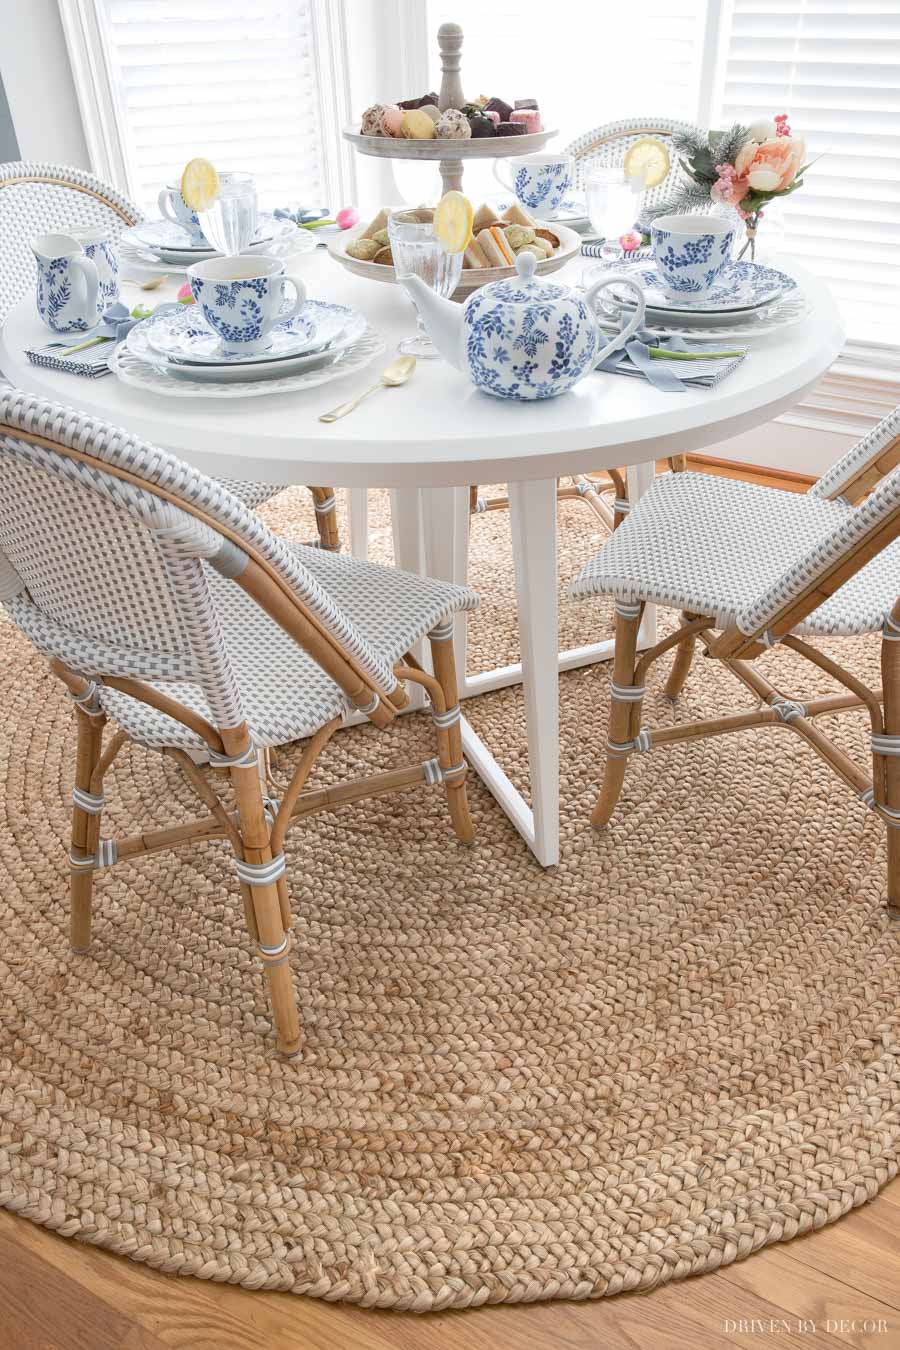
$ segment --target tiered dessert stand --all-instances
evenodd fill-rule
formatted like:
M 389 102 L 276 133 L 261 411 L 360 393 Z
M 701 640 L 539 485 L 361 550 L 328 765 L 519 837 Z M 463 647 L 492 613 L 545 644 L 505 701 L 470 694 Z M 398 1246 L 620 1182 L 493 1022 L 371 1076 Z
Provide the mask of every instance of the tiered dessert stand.
M 465 160 L 494 159 L 541 150 L 558 131 L 546 130 L 518 136 L 484 137 L 461 140 L 430 139 L 426 140 L 361 135 L 353 128 L 346 128 L 342 134 L 359 153 L 376 157 L 421 161 L 438 161 L 444 192 L 452 189 L 461 190 Z M 457 23 L 443 23 L 438 30 L 442 77 L 438 106 L 441 112 L 449 108 L 460 108 L 467 102 L 462 89 L 460 73 L 463 32 Z

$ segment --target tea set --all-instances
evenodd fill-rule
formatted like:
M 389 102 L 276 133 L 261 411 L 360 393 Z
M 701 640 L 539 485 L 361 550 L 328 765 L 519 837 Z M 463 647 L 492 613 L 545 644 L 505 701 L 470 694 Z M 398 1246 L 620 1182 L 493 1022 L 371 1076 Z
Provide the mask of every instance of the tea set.
M 439 296 L 421 277 L 407 276 L 402 281 L 439 353 L 486 394 L 515 401 L 541 400 L 565 393 L 640 329 L 646 317 L 653 323 L 673 314 L 711 317 L 760 308 L 796 285 L 792 279 L 775 269 L 730 261 L 737 225 L 724 216 L 687 214 L 660 216 L 651 225 L 652 261 L 616 271 L 605 270 L 584 292 L 535 277 L 536 257 L 526 251 L 516 258 L 516 276 L 481 286 L 461 305 Z M 282 258 L 261 251 L 216 255 L 204 236 L 201 220 L 185 203 L 178 185 L 170 182 L 158 194 L 165 225 L 177 228 L 203 256 L 185 268 L 194 306 L 163 306 L 133 345 L 148 362 L 165 362 L 167 370 L 210 378 L 210 368 L 227 368 L 230 377 L 267 378 L 334 360 L 366 329 L 363 317 L 343 306 L 308 301 L 303 280 L 289 273 Z M 37 308 L 45 323 L 55 334 L 90 334 L 119 296 L 115 243 L 99 229 L 73 229 L 67 233 L 42 235 L 31 244 L 37 263 Z M 572 156 L 542 152 L 509 159 L 509 182 L 497 168 L 497 176 L 527 210 L 542 220 L 551 218 L 565 199 L 573 167 Z M 620 331 L 608 336 L 610 314 L 616 314 Z

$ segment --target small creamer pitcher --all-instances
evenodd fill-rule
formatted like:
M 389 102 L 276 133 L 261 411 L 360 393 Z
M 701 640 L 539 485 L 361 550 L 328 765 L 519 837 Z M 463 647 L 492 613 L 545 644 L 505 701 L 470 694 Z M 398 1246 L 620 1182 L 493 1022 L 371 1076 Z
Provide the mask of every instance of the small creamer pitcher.
M 87 332 L 99 322 L 105 307 L 97 266 L 86 254 L 80 242 L 69 234 L 46 234 L 32 241 L 31 246 L 37 262 L 37 309 L 42 320 L 54 332 L 60 334 Z

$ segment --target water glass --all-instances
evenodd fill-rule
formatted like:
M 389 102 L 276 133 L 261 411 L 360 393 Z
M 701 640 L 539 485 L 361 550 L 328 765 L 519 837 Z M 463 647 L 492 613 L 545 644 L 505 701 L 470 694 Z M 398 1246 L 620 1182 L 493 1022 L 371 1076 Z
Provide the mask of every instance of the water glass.
M 419 208 L 394 211 L 389 217 L 388 230 L 396 279 L 401 282 L 405 277 L 417 276 L 441 297 L 448 298 L 458 286 L 462 270 L 463 253 L 447 253 L 434 234 L 431 210 Z M 417 335 L 399 342 L 398 349 L 401 353 L 419 358 L 433 358 L 439 355 L 426 331 L 417 310 Z
M 622 251 L 617 242 L 622 234 L 633 228 L 636 211 L 636 196 L 621 167 L 597 167 L 588 172 L 585 184 L 587 209 L 593 230 L 608 244 L 612 258 L 621 257 Z
M 254 241 L 257 228 L 257 195 L 255 181 L 250 173 L 224 172 L 220 176 L 220 194 L 207 210 L 198 212 L 198 219 L 207 240 L 216 250 L 228 256 L 237 256 Z

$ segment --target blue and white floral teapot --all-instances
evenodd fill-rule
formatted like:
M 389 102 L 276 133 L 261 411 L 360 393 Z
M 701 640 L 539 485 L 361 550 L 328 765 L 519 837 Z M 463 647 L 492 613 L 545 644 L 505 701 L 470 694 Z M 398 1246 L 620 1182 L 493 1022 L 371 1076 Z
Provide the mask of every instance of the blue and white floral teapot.
M 463 307 L 439 296 L 417 276 L 402 279 L 422 318 L 422 322 L 443 357 L 472 379 L 477 387 L 498 397 L 528 401 L 553 397 L 565 392 L 614 350 L 622 347 L 643 322 L 645 307 L 644 291 L 631 275 L 612 273 L 593 284 L 583 296 L 562 284 L 534 278 L 536 255 L 522 252 L 516 258 L 517 277 L 490 283 L 470 294 Z M 636 309 L 628 325 L 608 343 L 593 309 L 597 294 L 614 284 L 626 286 L 635 295 Z

